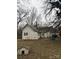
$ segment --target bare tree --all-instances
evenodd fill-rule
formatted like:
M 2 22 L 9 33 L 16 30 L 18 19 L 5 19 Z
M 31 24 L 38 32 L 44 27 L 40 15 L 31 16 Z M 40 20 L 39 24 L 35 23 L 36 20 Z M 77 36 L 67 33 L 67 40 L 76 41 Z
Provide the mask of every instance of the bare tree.
M 20 7 L 18 7 L 17 12 L 17 37 L 19 38 L 21 38 L 22 32 L 22 27 L 18 25 L 24 20 L 26 20 L 23 18 L 26 18 L 29 13 L 29 12 L 25 10 Z M 20 37 L 18 37 L 18 36 L 19 36 Z
M 23 21 L 26 16 L 27 18 L 27 16 L 29 13 L 29 11 L 27 11 L 19 7 L 17 10 L 17 25 L 18 27 L 19 23 Z
M 59 1 L 51 0 L 45 0 L 44 5 L 45 3 L 46 7 L 44 14 L 45 12 L 46 16 L 51 13 L 53 8 L 59 8 L 61 11 L 61 2 L 58 0 Z
M 61 0 L 45 0 L 44 3 L 45 7 L 44 5 L 44 9 L 45 11 L 44 12 L 46 20 L 48 18 L 46 18 L 48 15 L 52 17 L 51 15 L 53 14 L 51 14 L 53 9 L 56 11 L 56 15 L 54 19 L 55 20 L 51 19 L 52 20 L 54 21 L 49 22 L 49 24 L 53 24 L 51 25 L 55 27 L 54 28 L 60 27 L 59 26 L 61 23 Z M 50 18 L 48 19 L 50 20 Z
M 32 10 L 30 12 L 29 16 L 27 18 L 27 23 L 30 25 L 34 25 L 34 21 L 36 20 L 37 14 L 37 9 L 36 8 L 32 8 Z

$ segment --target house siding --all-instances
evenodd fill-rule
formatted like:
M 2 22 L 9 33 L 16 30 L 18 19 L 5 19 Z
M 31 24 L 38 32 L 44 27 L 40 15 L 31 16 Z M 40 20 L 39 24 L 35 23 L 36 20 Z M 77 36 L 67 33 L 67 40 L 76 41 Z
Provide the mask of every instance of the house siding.
M 31 27 L 27 26 L 26 29 L 25 27 L 22 33 L 22 39 L 24 39 L 29 40 L 27 39 L 33 40 L 31 39 L 35 40 L 33 39 L 39 39 L 39 37 L 38 33 L 34 31 Z M 24 36 L 24 33 L 28 33 L 28 35 Z

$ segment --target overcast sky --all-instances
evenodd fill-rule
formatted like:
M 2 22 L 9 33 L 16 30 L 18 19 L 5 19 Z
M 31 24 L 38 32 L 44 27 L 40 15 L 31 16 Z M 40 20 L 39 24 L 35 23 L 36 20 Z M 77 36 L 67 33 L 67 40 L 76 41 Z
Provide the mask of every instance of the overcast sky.
M 23 8 L 23 9 L 27 10 L 27 9 L 32 10 L 32 8 L 36 8 L 37 9 L 37 15 L 41 15 L 41 20 L 40 21 L 42 24 L 47 24 L 49 22 L 53 21 L 55 19 L 55 13 L 57 12 L 55 10 L 52 10 L 52 13 L 51 14 L 52 14 L 51 16 L 49 16 L 47 17 L 48 21 L 46 21 L 46 19 L 45 19 L 44 8 L 41 7 L 44 7 L 44 2 L 45 0 L 17 0 L 18 2 L 17 5 L 21 6 L 21 8 Z M 24 22 L 20 24 L 25 24 Z M 49 20 L 49 18 L 52 18 Z M 53 15 L 53 16 L 52 15 Z

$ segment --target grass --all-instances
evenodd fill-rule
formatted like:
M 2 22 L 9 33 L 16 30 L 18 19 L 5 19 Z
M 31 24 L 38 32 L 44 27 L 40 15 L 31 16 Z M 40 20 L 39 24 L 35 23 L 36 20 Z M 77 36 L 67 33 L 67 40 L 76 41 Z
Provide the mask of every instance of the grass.
M 60 59 L 61 57 L 60 58 L 61 52 L 61 41 L 60 40 L 56 40 L 52 41 L 53 40 L 46 40 L 43 39 L 39 40 L 17 40 L 17 48 L 26 47 L 24 48 L 30 47 L 30 53 L 26 56 L 23 57 L 23 59 Z M 22 56 L 17 55 L 17 59 L 22 59 Z

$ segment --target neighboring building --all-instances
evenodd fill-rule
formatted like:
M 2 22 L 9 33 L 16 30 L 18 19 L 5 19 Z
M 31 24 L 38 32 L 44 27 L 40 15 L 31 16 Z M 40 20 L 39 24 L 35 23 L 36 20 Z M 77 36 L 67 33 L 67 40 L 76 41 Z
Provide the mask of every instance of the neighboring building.
M 50 38 L 51 34 L 50 31 L 50 27 L 39 27 L 38 29 L 38 33 L 40 36 L 40 38 Z

